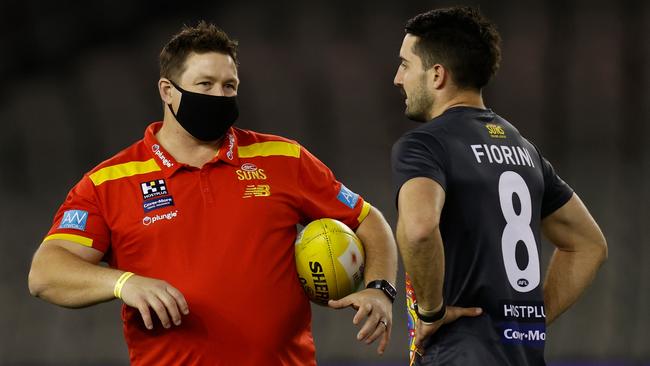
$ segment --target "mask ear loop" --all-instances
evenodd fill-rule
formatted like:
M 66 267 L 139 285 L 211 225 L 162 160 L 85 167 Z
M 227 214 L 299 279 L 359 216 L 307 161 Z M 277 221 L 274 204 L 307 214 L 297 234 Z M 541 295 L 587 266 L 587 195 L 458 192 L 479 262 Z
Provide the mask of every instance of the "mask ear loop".
M 185 90 L 181 88 L 174 82 L 170 79 L 168 79 L 173 86 L 182 94 L 186 91 Z M 168 107 L 170 111 L 176 120 L 178 121 L 178 119 L 176 113 L 174 112 L 171 104 L 167 104 Z M 180 109 L 180 104 L 179 107 Z

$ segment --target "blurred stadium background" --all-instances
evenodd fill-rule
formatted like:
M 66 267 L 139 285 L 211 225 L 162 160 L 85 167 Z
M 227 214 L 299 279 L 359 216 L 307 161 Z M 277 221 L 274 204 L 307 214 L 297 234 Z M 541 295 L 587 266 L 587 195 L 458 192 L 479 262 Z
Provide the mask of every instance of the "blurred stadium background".
M 389 164 L 390 145 L 405 131 L 416 125 L 404 119 L 402 98 L 392 85 L 405 20 L 433 7 L 457 4 L 449 1 L 332 1 L 315 3 L 291 1 L 151 1 L 46 2 L 1 0 L 0 7 L 0 247 L 0 365 L 125 365 L 129 362 L 122 335 L 117 301 L 82 310 L 64 310 L 30 297 L 26 282 L 31 256 L 51 223 L 52 216 L 72 185 L 90 168 L 142 137 L 145 126 L 163 115 L 155 84 L 158 77 L 157 55 L 163 44 L 182 24 L 204 19 L 215 22 L 240 41 L 241 117 L 237 126 L 296 138 L 332 168 L 340 180 L 384 212 L 392 225 L 396 220 Z M 485 93 L 487 105 L 512 122 L 546 154 L 564 179 L 579 192 L 604 230 L 610 244 L 610 259 L 581 301 L 550 328 L 546 354 L 551 366 L 650 365 L 650 126 L 650 2 L 641 0 L 537 1 L 492 0 L 463 2 L 478 6 L 498 24 L 503 38 L 503 60 L 500 72 Z M 313 325 L 319 363 L 326 366 L 395 365 L 406 364 L 406 333 L 403 290 L 394 308 L 395 323 L 392 342 L 385 356 L 377 357 L 375 348 L 356 343 L 351 311 L 332 311 L 315 307 Z M 550 245 L 544 245 L 544 258 L 548 258 Z

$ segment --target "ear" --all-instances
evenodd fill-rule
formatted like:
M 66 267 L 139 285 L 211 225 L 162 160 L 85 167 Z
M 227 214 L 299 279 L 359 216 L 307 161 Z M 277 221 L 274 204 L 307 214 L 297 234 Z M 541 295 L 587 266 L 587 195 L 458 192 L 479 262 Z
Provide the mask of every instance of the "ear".
M 431 80 L 433 88 L 438 90 L 444 88 L 449 81 L 450 75 L 447 70 L 443 65 L 439 64 L 434 64 L 428 72 L 431 74 Z
M 160 78 L 158 82 L 158 87 L 160 96 L 162 101 L 166 104 L 172 104 L 172 85 L 170 81 L 168 79 L 164 78 Z

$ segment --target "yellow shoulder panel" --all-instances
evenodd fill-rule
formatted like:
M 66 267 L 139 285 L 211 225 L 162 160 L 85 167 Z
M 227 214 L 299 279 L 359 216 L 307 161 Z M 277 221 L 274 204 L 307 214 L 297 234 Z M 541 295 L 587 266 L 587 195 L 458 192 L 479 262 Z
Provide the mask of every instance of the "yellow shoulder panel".
M 160 171 L 161 169 L 157 164 L 153 158 L 146 161 L 136 161 L 105 167 L 93 173 L 89 176 L 95 186 L 97 186 L 107 181 L 114 180 L 135 175 L 148 173 L 155 171 Z
M 266 142 L 257 143 L 245 146 L 238 146 L 238 153 L 240 158 L 244 158 L 274 156 L 285 156 L 299 158 L 300 156 L 300 146 L 292 143 L 280 141 L 270 141 Z

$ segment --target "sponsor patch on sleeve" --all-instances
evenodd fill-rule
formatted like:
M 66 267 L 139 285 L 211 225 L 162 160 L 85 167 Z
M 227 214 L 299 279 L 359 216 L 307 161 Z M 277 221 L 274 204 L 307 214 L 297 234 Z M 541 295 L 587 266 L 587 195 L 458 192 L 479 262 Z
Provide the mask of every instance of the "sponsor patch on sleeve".
M 347 206 L 352 209 L 355 207 L 357 202 L 359 198 L 359 195 L 353 192 L 346 187 L 342 184 L 341 183 L 341 187 L 337 197 L 339 201 L 340 201 Z
M 85 231 L 88 216 L 88 212 L 83 210 L 68 210 L 63 213 L 63 218 L 59 226 L 59 229 L 74 229 L 82 231 Z

